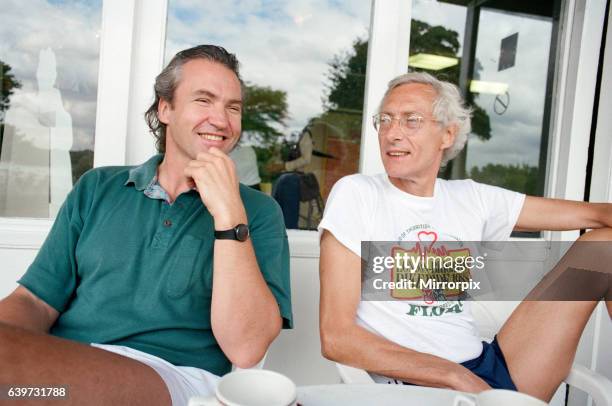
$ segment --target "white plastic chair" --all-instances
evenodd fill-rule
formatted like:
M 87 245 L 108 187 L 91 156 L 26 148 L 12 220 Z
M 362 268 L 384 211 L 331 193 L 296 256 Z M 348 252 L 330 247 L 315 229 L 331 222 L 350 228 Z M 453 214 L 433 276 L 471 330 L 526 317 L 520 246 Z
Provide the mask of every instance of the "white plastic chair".
M 612 381 L 582 365 L 574 364 L 564 382 L 571 386 L 587 393 L 593 400 L 596 406 L 612 406 Z M 484 340 L 491 341 L 494 335 L 499 329 L 504 321 L 518 302 L 514 303 L 510 302 L 481 302 L 474 302 L 472 308 L 473 314 L 480 333 Z M 364 370 L 337 363 L 336 366 L 343 383 L 350 384 L 375 384 L 375 382 L 369 374 Z

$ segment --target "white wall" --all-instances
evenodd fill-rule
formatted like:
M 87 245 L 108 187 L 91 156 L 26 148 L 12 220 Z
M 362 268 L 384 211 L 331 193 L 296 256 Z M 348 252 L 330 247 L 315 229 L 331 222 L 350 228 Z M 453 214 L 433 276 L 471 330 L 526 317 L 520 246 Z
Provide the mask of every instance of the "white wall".
M 38 250 L 34 249 L 13 249 L 5 248 L 0 250 L 0 298 L 4 298 L 18 286 L 16 282 L 25 272 L 25 271 L 34 258 Z
M 288 376 L 298 385 L 310 385 L 332 383 L 340 383 L 340 378 L 333 363 L 323 358 L 320 351 L 319 332 L 319 295 L 318 258 L 291 258 L 292 297 L 294 320 L 294 330 L 284 330 L 271 347 L 266 361 L 265 368 L 280 372 Z

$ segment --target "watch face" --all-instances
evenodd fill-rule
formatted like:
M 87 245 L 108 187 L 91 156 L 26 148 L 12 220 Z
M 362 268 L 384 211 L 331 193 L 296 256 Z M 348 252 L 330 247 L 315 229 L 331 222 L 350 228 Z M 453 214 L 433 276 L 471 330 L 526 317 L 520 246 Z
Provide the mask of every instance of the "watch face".
M 248 239 L 249 235 L 249 229 L 247 225 L 243 224 L 240 224 L 235 227 L 235 231 L 236 237 L 239 241 L 245 241 Z

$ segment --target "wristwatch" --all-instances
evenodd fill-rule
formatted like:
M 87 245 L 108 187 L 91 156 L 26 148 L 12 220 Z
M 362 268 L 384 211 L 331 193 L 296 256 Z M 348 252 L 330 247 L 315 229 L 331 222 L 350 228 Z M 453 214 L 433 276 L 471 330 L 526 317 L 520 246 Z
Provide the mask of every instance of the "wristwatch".
M 249 229 L 248 225 L 244 224 L 238 224 L 237 226 L 231 229 L 219 231 L 215 230 L 214 235 L 216 239 L 233 240 L 243 242 L 247 240 L 249 236 Z

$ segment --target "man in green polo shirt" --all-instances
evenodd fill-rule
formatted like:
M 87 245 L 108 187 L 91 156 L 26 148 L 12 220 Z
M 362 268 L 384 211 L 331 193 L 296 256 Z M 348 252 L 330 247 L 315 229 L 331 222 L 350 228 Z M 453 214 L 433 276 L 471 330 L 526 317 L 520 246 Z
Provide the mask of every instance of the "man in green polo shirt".
M 259 362 L 282 327 L 292 328 L 288 244 L 281 211 L 272 198 L 238 183 L 235 167 L 228 155 L 240 137 L 243 93 L 236 57 L 220 47 L 203 45 L 179 52 L 155 80 L 155 101 L 145 115 L 161 153 L 140 166 L 96 168 L 83 175 L 66 200 L 41 250 L 14 292 L 0 302 L 0 383 L 22 387 L 68 385 L 68 399 L 75 404 L 184 404 L 191 395 L 211 393 L 218 377 L 231 370 L 231 363 L 246 369 Z

